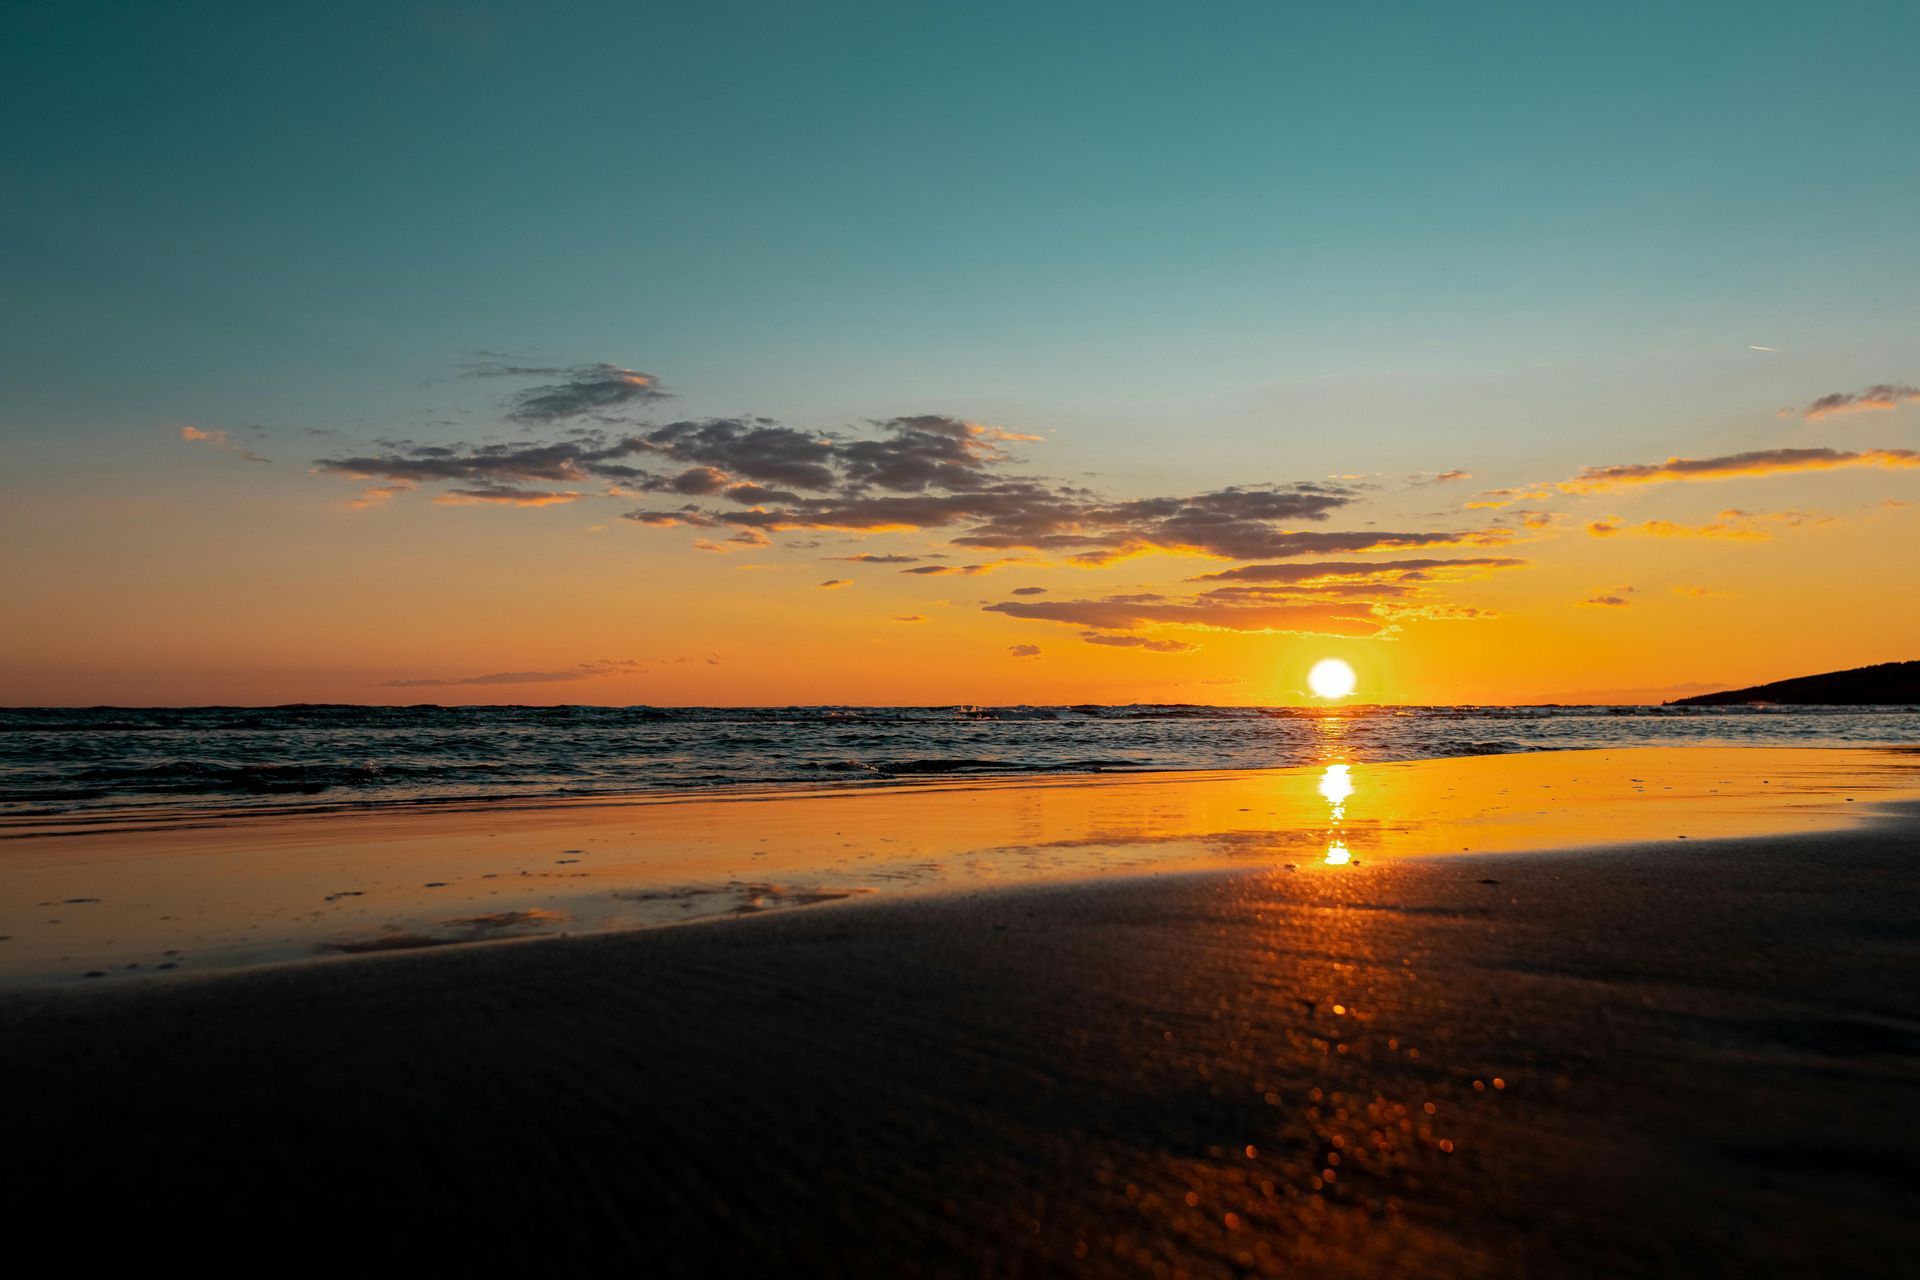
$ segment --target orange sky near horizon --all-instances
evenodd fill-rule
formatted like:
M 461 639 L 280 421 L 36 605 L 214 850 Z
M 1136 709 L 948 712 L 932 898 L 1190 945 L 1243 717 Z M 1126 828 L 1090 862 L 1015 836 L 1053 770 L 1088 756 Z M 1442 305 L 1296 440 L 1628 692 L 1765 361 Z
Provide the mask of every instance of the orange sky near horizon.
M 1325 482 L 1347 494 L 1325 518 L 1235 524 L 1236 537 L 1397 530 L 1478 531 L 1493 543 L 1259 556 L 1177 546 L 1188 533 L 1143 517 L 1100 536 L 1130 544 L 1106 563 L 1075 563 L 1076 543 L 981 550 L 952 543 L 980 519 L 902 529 L 786 528 L 729 546 L 731 507 L 706 527 L 659 526 L 619 517 L 652 498 L 592 474 L 549 488 L 587 495 L 537 506 L 482 498 L 452 505 L 433 501 L 433 482 L 364 506 L 355 497 L 384 478 L 351 468 L 254 463 L 240 444 L 171 430 L 120 477 L 68 475 L 12 492 L 3 519 L 9 545 L 31 548 L 3 570 L 13 624 L 0 637 L 0 704 L 340 702 L 713 705 L 1148 702 L 1311 704 L 1304 675 L 1315 660 L 1339 656 L 1359 673 L 1354 703 L 1640 702 L 1913 656 L 1920 609 L 1911 590 L 1920 514 L 1920 474 L 1896 451 L 1894 465 L 1732 466 L 1681 479 L 1488 476 L 1447 479 L 1377 475 Z M 1023 430 L 974 431 L 953 454 L 991 482 L 1053 470 L 1050 452 L 1087 445 Z M 1822 425 L 1818 447 L 1865 454 L 1865 440 L 1909 436 L 1918 412 L 1903 405 L 1850 420 L 1859 444 Z M 1207 576 L 1305 564 L 1337 566 L 1337 576 L 1276 585 Z M 1103 506 L 1072 511 L 1068 528 L 1079 539 L 1129 498 L 1098 481 Z M 668 472 L 690 460 L 650 448 L 635 459 Z M 1008 614 L 1008 608 L 1064 610 L 1073 620 Z M 921 557 L 906 565 L 850 561 L 856 556 Z M 1269 607 L 1302 621 L 1257 625 Z M 915 439 L 850 429 L 839 439 Z M 1176 611 L 1168 618 L 1120 616 L 1140 607 Z M 144 477 L 164 468 L 180 479 L 149 488 Z M 1424 568 L 1370 574 L 1363 566 L 1413 564 Z M 897 490 L 917 502 L 936 488 Z

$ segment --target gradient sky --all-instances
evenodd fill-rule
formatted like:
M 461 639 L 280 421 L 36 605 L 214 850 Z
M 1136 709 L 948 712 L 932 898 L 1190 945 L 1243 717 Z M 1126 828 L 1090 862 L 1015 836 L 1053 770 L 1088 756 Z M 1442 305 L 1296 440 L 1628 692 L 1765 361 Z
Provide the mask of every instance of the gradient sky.
M 1642 700 L 1920 654 L 1920 198 L 1915 4 L 837 4 L 105 4 L 70 1 L 0 11 L 0 298 L 0 703 L 375 701 L 681 703 L 1298 701 L 1311 660 L 1345 656 L 1377 701 Z

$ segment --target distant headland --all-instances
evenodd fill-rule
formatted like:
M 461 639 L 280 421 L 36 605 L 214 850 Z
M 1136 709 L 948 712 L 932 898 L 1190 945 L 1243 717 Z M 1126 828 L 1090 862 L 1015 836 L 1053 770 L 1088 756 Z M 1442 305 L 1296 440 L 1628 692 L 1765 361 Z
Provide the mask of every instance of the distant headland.
M 1761 702 L 1794 705 L 1920 705 L 1920 661 L 1889 662 L 1850 670 L 1798 677 L 1755 686 L 1676 699 L 1665 705 L 1680 706 L 1711 706 Z

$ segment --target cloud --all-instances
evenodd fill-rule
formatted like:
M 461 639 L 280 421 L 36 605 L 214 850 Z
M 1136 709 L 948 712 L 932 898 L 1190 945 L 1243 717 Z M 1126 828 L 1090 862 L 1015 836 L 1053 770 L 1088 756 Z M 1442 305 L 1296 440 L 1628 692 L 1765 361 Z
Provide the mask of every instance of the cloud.
M 1373 581 L 1428 580 L 1438 577 L 1479 576 L 1487 570 L 1523 566 L 1526 560 L 1510 557 L 1463 557 L 1450 559 L 1431 558 L 1373 561 L 1301 562 L 1283 564 L 1254 564 L 1200 576 L 1194 581 L 1217 581 L 1300 584 L 1345 579 L 1357 579 Z
M 630 660 L 604 660 L 579 664 L 574 667 L 556 671 L 514 671 L 462 677 L 434 677 L 399 679 L 382 682 L 381 687 L 396 688 L 513 685 L 557 683 L 596 679 L 615 675 L 643 673 L 646 669 L 639 661 Z
M 577 491 L 540 491 L 501 486 L 490 486 L 480 488 L 448 490 L 437 495 L 432 501 L 437 505 L 458 505 L 497 504 L 521 507 L 539 507 L 570 503 L 588 495 Z
M 1464 481 L 1472 478 L 1472 473 L 1461 469 L 1451 469 L 1435 473 L 1419 473 L 1409 478 L 1414 485 L 1432 485 Z
M 1773 535 L 1762 525 L 1775 524 L 1796 528 L 1803 525 L 1832 523 L 1835 518 L 1821 513 L 1792 510 L 1758 513 L 1737 509 L 1720 511 L 1711 523 L 1691 525 L 1655 518 L 1631 526 L 1616 516 L 1589 522 L 1585 528 L 1590 536 L 1606 537 L 1624 534 L 1669 538 L 1708 538 L 1755 541 L 1768 539 Z
M 1575 478 L 1556 485 L 1563 492 L 1584 494 L 1615 491 L 1633 486 L 1681 481 L 1702 481 L 1859 467 L 1906 469 L 1920 467 L 1920 453 L 1904 449 L 1873 449 L 1854 452 L 1820 448 L 1782 448 L 1700 459 L 1672 457 L 1659 464 L 1631 464 L 1586 468 Z
M 386 485 L 370 486 L 362 490 L 359 496 L 349 501 L 346 505 L 351 508 L 362 509 L 380 505 L 391 500 L 396 495 L 411 491 L 417 486 L 411 482 L 401 481 Z
M 1007 652 L 1015 658 L 1031 658 L 1041 656 L 1042 650 L 1039 646 L 1031 644 L 1017 644 L 1008 647 Z
M 1052 622 L 1101 631 L 1132 631 L 1162 625 L 1237 632 L 1282 632 L 1364 637 L 1379 635 L 1387 625 L 1369 616 L 1365 606 L 1318 603 L 1275 603 L 1203 597 L 1176 600 L 1150 594 L 1076 601 L 1025 602 L 1011 601 L 986 605 L 984 610 L 1018 618 Z
M 1582 603 L 1587 606 L 1610 607 L 1628 607 L 1631 602 L 1627 597 L 1637 593 L 1638 589 L 1633 586 L 1618 586 L 1593 596 Z
M 921 615 L 900 615 L 895 617 L 891 620 L 901 623 L 921 623 L 926 621 L 925 617 Z
M 1550 497 L 1550 490 L 1542 485 L 1505 487 L 1487 490 L 1464 503 L 1465 509 L 1496 509 L 1505 507 L 1521 501 L 1542 501 Z
M 1853 393 L 1835 393 L 1820 397 L 1806 406 L 1802 412 L 1806 421 L 1816 421 L 1832 415 L 1856 412 L 1892 410 L 1902 404 L 1920 400 L 1920 388 L 1909 384 L 1881 383 Z
M 203 443 L 213 448 L 234 454 L 246 461 L 256 463 L 267 463 L 271 461 L 253 452 L 236 441 L 225 431 L 214 429 L 204 429 L 183 425 L 179 430 L 179 439 L 188 442 Z
M 1302 531 L 1300 525 L 1323 522 L 1358 500 L 1361 492 L 1341 482 L 1247 483 L 1190 494 L 1114 500 L 1088 489 L 1017 474 L 1008 446 L 1038 437 L 942 415 L 922 414 L 879 419 L 855 436 L 797 430 L 762 417 L 688 420 L 615 432 L 594 425 L 568 429 L 558 439 L 488 443 L 420 444 L 406 441 L 320 459 L 317 469 L 363 481 L 437 486 L 478 501 L 508 502 L 510 491 L 559 495 L 599 481 L 613 494 L 660 493 L 691 501 L 633 508 L 625 517 L 651 526 L 861 532 L 950 530 L 952 544 L 982 550 L 1056 553 L 1088 567 L 1147 552 L 1191 553 L 1243 560 L 1418 546 L 1498 545 L 1517 536 L 1509 530 L 1326 533 Z M 510 416 L 526 425 L 550 425 L 660 398 L 657 378 L 609 364 L 556 367 L 494 362 L 469 368 L 471 376 L 556 378 L 515 396 Z
M 1133 635 L 1113 635 L 1094 632 L 1082 633 L 1081 639 L 1086 643 L 1105 646 L 1136 648 L 1149 652 L 1174 654 L 1198 651 L 1200 646 L 1173 640 L 1155 639 Z
M 524 424 L 547 424 L 591 415 L 603 416 L 668 398 L 655 376 L 603 362 L 567 367 L 523 366 L 492 362 L 467 366 L 468 377 L 554 377 L 562 381 L 527 388 L 510 397 L 506 417 Z
M 704 538 L 696 539 L 693 544 L 696 549 L 708 553 L 729 554 L 737 551 L 759 549 L 771 545 L 771 540 L 756 530 L 747 530 L 735 534 L 720 542 Z M 758 566 L 738 566 L 744 568 Z
M 985 610 L 1023 619 L 1071 625 L 1097 632 L 1136 632 L 1166 626 L 1209 630 L 1378 637 L 1409 621 L 1450 621 L 1493 617 L 1491 612 L 1436 599 L 1436 588 L 1528 563 L 1511 557 L 1465 557 L 1456 559 L 1423 558 L 1375 561 L 1335 561 L 1246 565 L 1188 580 L 1215 585 L 1194 593 L 1172 595 L 1150 592 L 1077 600 L 1009 600 L 984 606 Z
M 901 570 L 903 574 L 919 576 L 975 576 L 991 572 L 994 568 L 999 567 L 999 562 L 959 565 L 927 565 Z
M 817 584 L 820 589 L 839 589 L 851 584 L 851 581 L 846 579 L 831 579 Z
M 1712 596 L 1720 596 L 1730 594 L 1726 591 L 1699 585 L 1677 585 L 1672 588 L 1674 594 L 1690 598 L 1704 598 Z
M 1049 589 L 1042 587 L 1029 586 L 1029 587 L 1014 588 L 1010 594 L 1017 596 L 1032 596 L 1046 594 Z
M 901 554 L 881 554 L 863 553 L 850 556 L 838 557 L 828 557 L 828 559 L 857 563 L 878 564 L 910 564 L 917 563 L 927 557 Z

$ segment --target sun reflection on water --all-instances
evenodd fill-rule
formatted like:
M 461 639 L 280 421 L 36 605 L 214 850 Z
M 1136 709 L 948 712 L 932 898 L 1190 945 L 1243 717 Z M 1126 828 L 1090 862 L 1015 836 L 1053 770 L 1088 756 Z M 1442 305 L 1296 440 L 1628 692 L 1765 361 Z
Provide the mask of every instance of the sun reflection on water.
M 1328 845 L 1324 860 L 1327 865 L 1338 866 L 1351 863 L 1351 853 L 1346 844 L 1341 829 L 1344 825 L 1347 801 L 1355 791 L 1350 764 L 1340 763 L 1326 766 L 1316 790 L 1330 805 L 1330 826 L 1328 834 Z

